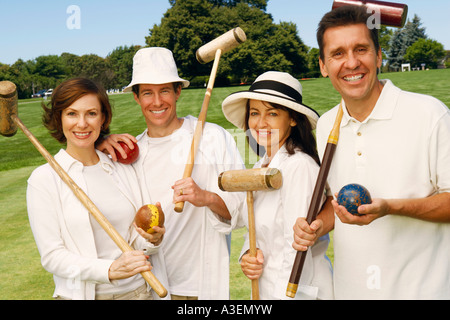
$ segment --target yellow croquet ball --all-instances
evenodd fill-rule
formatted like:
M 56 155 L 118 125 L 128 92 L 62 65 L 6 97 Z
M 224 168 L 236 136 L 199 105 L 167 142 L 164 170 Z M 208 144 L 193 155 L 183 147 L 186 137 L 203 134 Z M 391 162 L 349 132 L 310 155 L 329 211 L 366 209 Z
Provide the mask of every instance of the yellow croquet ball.
M 137 226 L 145 231 L 150 234 L 154 232 L 153 227 L 156 226 L 162 227 L 164 224 L 164 215 L 162 211 L 156 206 L 152 204 L 148 204 L 150 205 L 145 205 L 141 207 L 138 211 L 135 216 L 135 222 Z

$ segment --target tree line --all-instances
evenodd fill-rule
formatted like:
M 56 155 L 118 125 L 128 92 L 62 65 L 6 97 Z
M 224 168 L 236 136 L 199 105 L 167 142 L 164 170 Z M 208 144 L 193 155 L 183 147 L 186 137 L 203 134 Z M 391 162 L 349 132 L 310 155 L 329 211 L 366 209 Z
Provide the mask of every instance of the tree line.
M 40 56 L 35 59 L 26 61 L 19 59 L 12 65 L 0 64 L 0 80 L 8 80 L 16 83 L 19 99 L 30 98 L 31 94 L 35 93 L 43 89 L 55 88 L 58 84 L 67 79 L 75 77 L 87 77 L 102 84 L 106 88 L 119 88 L 127 84 L 131 81 L 132 60 L 135 53 L 141 46 L 120 46 L 115 49 L 105 58 L 92 54 L 79 56 L 71 53 L 63 53 L 60 55 L 52 55 Z
M 404 28 L 394 31 L 390 30 L 390 38 L 387 49 L 388 65 L 392 70 L 400 70 L 402 63 L 410 63 L 412 67 L 420 68 L 422 64 L 429 68 L 437 68 L 443 61 L 447 54 L 442 44 L 435 40 L 429 39 L 421 22 L 419 17 L 416 14 L 411 21 L 408 21 Z M 448 58 L 445 66 L 450 67 Z
M 217 86 L 252 82 L 260 73 L 270 70 L 287 72 L 298 78 L 320 77 L 320 71 L 318 61 L 319 52 L 317 48 L 311 48 L 305 45 L 299 36 L 297 25 L 291 22 L 274 23 L 272 16 L 266 11 L 268 0 L 168 0 L 171 6 L 162 17 L 160 24 L 149 29 L 149 34 L 145 39 L 145 46 L 161 46 L 172 50 L 179 69 L 180 76 L 191 81 L 192 86 L 203 86 L 207 81 L 211 68 L 210 64 L 202 65 L 196 60 L 195 53 L 198 48 L 238 25 L 246 32 L 248 40 L 237 48 L 222 57 L 216 81 Z M 107 89 L 124 87 L 131 81 L 133 56 L 140 46 L 119 46 L 104 58 L 92 54 L 79 56 L 69 53 L 41 56 L 29 61 L 18 60 L 12 65 L 0 64 L 0 80 L 12 80 L 18 87 L 19 98 L 29 98 L 31 94 L 43 89 L 53 88 L 66 79 L 79 76 L 88 77 L 99 82 Z M 442 44 L 427 38 L 419 17 L 415 16 L 403 29 L 394 30 L 383 26 L 380 31 L 380 41 L 386 63 L 384 70 L 398 70 L 402 63 L 407 61 L 416 64 L 426 63 L 427 67 L 434 68 L 445 55 Z

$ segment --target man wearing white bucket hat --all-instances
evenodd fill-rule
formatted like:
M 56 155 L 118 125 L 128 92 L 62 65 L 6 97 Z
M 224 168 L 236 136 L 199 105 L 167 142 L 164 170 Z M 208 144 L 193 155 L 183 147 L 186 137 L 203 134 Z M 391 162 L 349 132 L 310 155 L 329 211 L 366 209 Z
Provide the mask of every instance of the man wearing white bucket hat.
M 270 71 L 259 76 L 248 90 L 231 94 L 224 100 L 222 106 L 225 117 L 239 128 L 246 130 L 249 138 L 264 149 L 265 153 L 254 168 L 267 167 L 276 168 L 281 171 L 284 185 L 277 191 L 254 191 L 255 228 L 257 248 L 257 257 L 250 257 L 249 252 L 248 236 L 241 252 L 241 267 L 245 275 L 250 279 L 259 279 L 260 299 L 287 299 L 285 294 L 296 252 L 291 245 L 293 241 L 293 227 L 297 217 L 306 217 L 319 170 L 319 158 L 317 154 L 315 139 L 312 132 L 319 118 L 318 113 L 302 102 L 302 87 L 299 81 L 287 73 Z M 308 253 L 305 263 L 305 270 L 301 280 L 300 287 L 295 299 L 333 299 L 331 264 L 326 255 L 329 239 L 327 235 L 320 239 Z M 248 227 L 248 217 L 244 209 L 237 225 L 243 224 Z M 329 200 L 326 208 L 331 209 Z
M 124 93 L 132 91 L 136 102 L 140 105 L 147 124 L 147 129 L 136 139 L 129 135 L 111 135 L 100 148 L 107 149 L 115 160 L 115 156 L 111 146 L 119 150 L 118 140 L 126 142 L 131 146 L 131 140 L 137 140 L 140 152 L 138 160 L 133 164 L 148 202 L 155 201 L 161 202 L 166 218 L 165 223 L 166 233 L 162 243 L 169 283 L 169 291 L 173 299 L 229 299 L 229 255 L 227 237 L 231 231 L 231 217 L 237 215 L 242 195 L 235 193 L 227 193 L 220 190 L 217 183 L 217 178 L 222 171 L 243 169 L 244 165 L 232 136 L 222 128 L 214 124 L 206 123 L 195 161 L 194 169 L 191 178 L 182 179 L 185 165 L 197 119 L 191 116 L 181 118 L 177 117 L 176 102 L 181 94 L 181 89 L 189 86 L 189 82 L 179 77 L 175 61 L 170 50 L 163 48 L 144 48 L 137 52 L 133 61 L 133 77 L 131 83 L 125 88 Z M 186 201 L 183 213 L 174 212 L 174 202 Z

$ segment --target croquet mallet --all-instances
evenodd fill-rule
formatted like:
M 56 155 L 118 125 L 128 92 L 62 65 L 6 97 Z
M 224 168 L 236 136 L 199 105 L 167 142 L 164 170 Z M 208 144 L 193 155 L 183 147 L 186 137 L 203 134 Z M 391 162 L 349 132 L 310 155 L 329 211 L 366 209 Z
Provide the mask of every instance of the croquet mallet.
M 253 202 L 253 191 L 274 190 L 281 188 L 282 184 L 282 174 L 278 169 L 272 168 L 261 168 L 259 169 L 254 169 L 234 170 L 226 171 L 220 174 L 218 180 L 219 187 L 222 191 L 237 192 L 247 192 L 248 219 L 249 239 L 249 243 L 250 247 L 249 252 L 251 257 L 256 257 L 257 252 L 256 245 L 256 241 L 255 220 Z M 252 300 L 259 300 L 259 284 L 258 279 L 252 280 Z
M 189 154 L 184 170 L 183 179 L 191 177 L 194 165 L 195 157 L 202 135 L 204 126 L 206 121 L 207 112 L 213 89 L 221 56 L 223 54 L 237 47 L 247 39 L 244 31 L 241 28 L 237 27 L 224 34 L 199 48 L 196 53 L 196 57 L 199 62 L 204 64 L 214 60 L 212 69 L 208 83 L 206 92 L 193 137 Z M 174 211 L 181 213 L 184 207 L 184 202 L 176 202 Z

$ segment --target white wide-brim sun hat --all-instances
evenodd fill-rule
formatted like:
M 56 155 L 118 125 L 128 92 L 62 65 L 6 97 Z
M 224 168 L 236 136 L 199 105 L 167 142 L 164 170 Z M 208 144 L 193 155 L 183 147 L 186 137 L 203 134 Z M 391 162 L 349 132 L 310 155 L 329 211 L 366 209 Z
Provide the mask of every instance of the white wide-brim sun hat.
M 259 100 L 284 106 L 307 116 L 313 130 L 315 129 L 320 115 L 313 109 L 302 103 L 302 87 L 299 81 L 287 73 L 274 71 L 269 71 L 259 76 L 253 83 L 248 91 L 242 91 L 230 94 L 222 103 L 222 109 L 226 119 L 240 129 L 244 129 L 247 103 L 248 99 Z
M 133 67 L 132 82 L 122 91 L 127 92 L 131 92 L 134 85 L 141 84 L 164 84 L 168 83 L 181 82 L 184 89 L 190 85 L 189 81 L 179 77 L 177 67 L 172 52 L 166 48 L 154 47 L 149 48 L 144 48 L 137 51 L 133 59 Z

